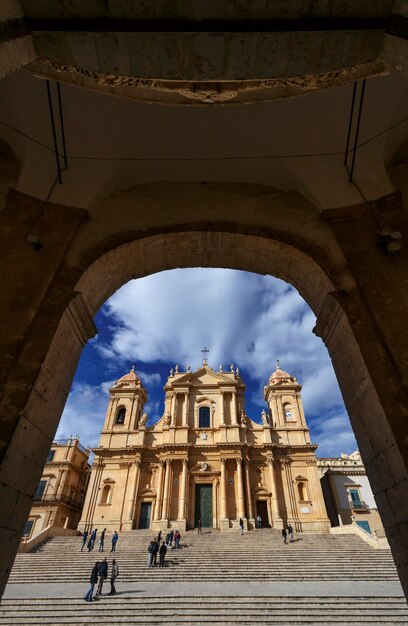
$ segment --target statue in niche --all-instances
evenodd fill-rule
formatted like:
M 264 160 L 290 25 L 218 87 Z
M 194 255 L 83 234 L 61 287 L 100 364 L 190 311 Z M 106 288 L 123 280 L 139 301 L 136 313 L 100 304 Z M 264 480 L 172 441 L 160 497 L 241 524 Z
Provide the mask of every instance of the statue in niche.
M 164 424 L 165 426 L 169 426 L 171 422 L 171 417 L 170 412 L 167 412 L 165 415 L 164 420 Z
M 144 413 L 141 417 L 139 421 L 139 428 L 145 427 L 148 419 L 148 414 L 146 413 Z
M 269 425 L 268 418 L 268 416 L 264 409 L 263 409 L 261 414 L 262 424 L 265 426 Z
M 240 415 L 240 420 L 239 418 L 240 424 L 240 425 L 242 428 L 246 428 L 247 424 L 246 420 L 246 416 L 243 410 L 241 410 Z

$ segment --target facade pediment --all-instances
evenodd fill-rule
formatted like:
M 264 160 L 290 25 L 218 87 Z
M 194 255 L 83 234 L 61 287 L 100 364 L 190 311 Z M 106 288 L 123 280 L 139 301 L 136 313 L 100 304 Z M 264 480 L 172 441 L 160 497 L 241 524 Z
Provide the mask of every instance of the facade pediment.
M 194 386 L 227 384 L 230 385 L 235 383 L 234 379 L 226 373 L 220 372 L 214 372 L 211 368 L 203 367 L 194 372 L 190 372 L 173 378 L 169 383 L 174 386 L 185 385 Z

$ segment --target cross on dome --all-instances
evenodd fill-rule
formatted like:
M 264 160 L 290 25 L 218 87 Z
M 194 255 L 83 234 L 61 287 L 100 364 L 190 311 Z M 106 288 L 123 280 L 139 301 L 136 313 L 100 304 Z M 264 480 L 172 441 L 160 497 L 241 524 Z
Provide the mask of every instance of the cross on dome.
M 203 355 L 202 361 L 202 365 L 204 366 L 208 365 L 207 354 L 208 354 L 210 350 L 205 346 L 204 347 L 201 351 L 201 352 Z

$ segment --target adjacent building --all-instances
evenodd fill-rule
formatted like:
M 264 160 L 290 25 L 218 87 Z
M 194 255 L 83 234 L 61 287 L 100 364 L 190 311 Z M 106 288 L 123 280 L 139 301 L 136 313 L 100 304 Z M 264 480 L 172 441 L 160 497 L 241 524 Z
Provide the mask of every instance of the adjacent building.
M 321 483 L 327 511 L 332 526 L 345 525 L 355 523 L 369 533 L 375 532 L 380 538 L 386 535 L 376 505 L 374 498 L 359 451 L 356 451 L 350 455 L 344 454 L 337 458 L 322 458 L 317 460 L 317 464 L 321 477 Z
M 91 467 L 88 462 L 90 451 L 81 445 L 78 438 L 70 438 L 65 440 L 54 441 L 49 452 L 42 476 L 33 499 L 33 502 L 29 517 L 24 530 L 23 536 L 28 539 L 37 535 L 43 530 L 50 526 L 76 529 L 80 518 Z
M 98 448 L 93 450 L 95 456 L 79 529 L 84 530 L 95 526 L 121 531 L 142 528 L 162 529 L 175 528 L 182 530 L 195 527 L 200 519 L 203 526 L 224 530 L 238 525 L 240 517 L 248 528 L 254 527 L 256 518 L 261 517 L 263 526 L 278 528 L 289 523 L 298 531 L 328 531 L 330 525 L 325 508 L 315 454 L 317 446 L 311 443 L 301 400 L 301 387 L 297 380 L 277 365 L 264 390 L 265 408 L 262 412 L 262 424 L 253 422 L 245 413 L 245 385 L 238 369 L 232 365 L 226 372 L 222 366 L 215 372 L 204 359 L 201 367 L 194 372 L 187 366 L 186 371 L 172 370 L 165 385 L 164 413 L 152 427 L 147 426 L 148 416 L 143 412 L 148 394 L 134 368 L 112 386 L 105 420 Z

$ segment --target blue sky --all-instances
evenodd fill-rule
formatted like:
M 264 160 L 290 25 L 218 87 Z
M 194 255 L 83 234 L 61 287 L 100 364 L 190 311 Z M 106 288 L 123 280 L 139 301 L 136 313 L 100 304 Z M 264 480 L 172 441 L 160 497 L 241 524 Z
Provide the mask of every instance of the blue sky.
M 313 313 L 294 288 L 278 279 L 234 270 L 212 269 L 185 269 L 163 272 L 127 283 L 106 302 L 95 318 L 99 333 L 84 349 L 56 437 L 79 434 L 83 445 L 96 446 L 104 420 L 110 385 L 134 364 L 148 391 L 147 411 L 150 425 L 163 413 L 163 387 L 171 368 L 178 364 L 181 372 L 188 364 L 195 370 L 201 363 L 203 346 L 209 347 L 208 363 L 216 370 L 221 363 L 228 369 L 231 363 L 239 367 L 246 386 L 246 413 L 259 423 L 261 411 L 266 405 L 263 399 L 263 389 L 279 358 L 281 367 L 297 378 L 303 386 L 302 397 L 313 442 L 319 444 L 318 456 L 336 456 L 354 451 L 357 447 L 328 353 L 322 341 L 311 333 L 316 321 Z

